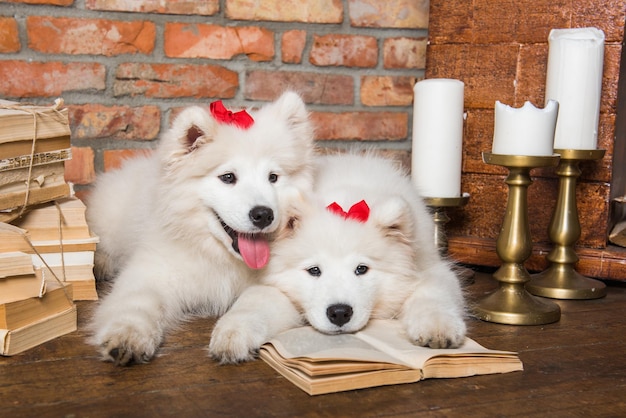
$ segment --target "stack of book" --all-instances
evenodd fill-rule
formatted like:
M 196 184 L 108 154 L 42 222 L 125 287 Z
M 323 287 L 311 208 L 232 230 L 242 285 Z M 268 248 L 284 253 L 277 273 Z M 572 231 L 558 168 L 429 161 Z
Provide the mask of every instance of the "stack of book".
M 75 196 L 29 208 L 28 212 L 18 219 L 0 229 L 0 253 L 17 251 L 31 255 L 31 262 L 37 269 L 41 269 L 48 283 L 57 281 L 73 284 L 73 300 L 98 300 L 94 270 L 94 255 L 99 238 L 91 233 L 85 215 L 86 208 L 83 202 Z
M 13 355 L 77 329 L 75 300 L 93 300 L 98 299 L 93 271 L 94 254 L 98 238 L 91 234 L 85 218 L 85 205 L 72 195 L 71 187 L 65 180 L 65 162 L 71 158 L 70 132 L 68 112 L 59 98 L 52 107 L 34 106 L 0 100 L 0 355 Z
M 67 108 L 63 107 L 63 99 L 57 99 L 54 105 L 48 107 L 28 105 L 0 99 L 0 222 L 9 222 L 22 214 L 25 208 L 31 205 L 53 201 L 59 198 L 70 196 L 71 190 L 64 177 L 65 171 L 64 161 L 71 159 L 70 130 Z
M 76 308 L 72 299 L 72 283 L 47 282 L 45 270 L 33 266 L 31 255 L 17 251 L 0 253 L 0 355 L 7 356 L 15 355 L 40 344 L 65 334 L 75 331 L 77 326 Z

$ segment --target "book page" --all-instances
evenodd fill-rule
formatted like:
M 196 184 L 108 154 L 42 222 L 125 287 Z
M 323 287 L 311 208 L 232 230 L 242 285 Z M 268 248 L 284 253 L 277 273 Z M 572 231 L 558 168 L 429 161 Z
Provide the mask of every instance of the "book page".
M 422 369 L 428 360 L 437 356 L 486 356 L 500 353 L 504 355 L 514 355 L 514 353 L 490 350 L 483 347 L 468 337 L 462 347 L 455 349 L 433 349 L 412 344 L 404 331 L 401 323 L 396 320 L 371 320 L 369 324 L 362 330 L 354 334 L 326 335 L 319 332 L 310 327 L 303 327 L 290 330 L 274 338 L 271 343 L 284 358 L 308 358 L 314 361 L 331 360 L 340 360 L 381 362 L 399 364 L 414 369 Z
M 313 361 L 325 361 L 335 359 L 370 362 L 397 363 L 397 359 L 379 350 L 352 334 L 329 335 L 321 333 L 309 326 L 295 328 L 282 333 L 270 341 L 281 356 L 288 359 L 299 358 L 307 358 Z

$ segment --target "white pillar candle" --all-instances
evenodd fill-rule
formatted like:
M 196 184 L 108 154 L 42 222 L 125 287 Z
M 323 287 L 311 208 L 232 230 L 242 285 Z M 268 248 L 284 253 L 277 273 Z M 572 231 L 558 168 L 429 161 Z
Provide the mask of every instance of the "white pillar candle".
M 513 108 L 496 100 L 495 109 L 495 118 L 494 135 L 492 147 L 492 154 L 534 156 L 549 156 L 553 154 L 553 141 L 559 106 L 556 101 L 550 100 L 544 109 L 539 109 L 527 100 L 521 108 Z
M 413 131 L 412 154 L 412 179 L 419 193 L 425 197 L 460 197 L 463 127 L 464 95 L 464 83 L 459 80 L 449 79 L 427 79 L 416 83 L 414 87 Z
M 561 149 L 574 149 L 585 150 L 597 148 L 597 139 L 603 66 L 604 48 L 604 34 L 601 30 L 594 28 L 579 28 L 577 29 L 553 29 L 549 35 L 549 47 L 546 89 L 546 100 L 555 100 L 559 102 L 559 113 L 554 142 L 554 148 Z

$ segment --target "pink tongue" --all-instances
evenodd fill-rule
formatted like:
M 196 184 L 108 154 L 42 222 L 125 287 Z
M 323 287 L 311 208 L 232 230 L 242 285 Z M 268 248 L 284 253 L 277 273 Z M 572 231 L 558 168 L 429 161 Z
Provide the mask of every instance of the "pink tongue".
M 259 269 L 265 266 L 269 260 L 270 252 L 268 243 L 265 239 L 259 238 L 254 239 L 247 235 L 240 235 L 238 237 L 238 245 L 240 253 L 247 266 L 253 269 Z

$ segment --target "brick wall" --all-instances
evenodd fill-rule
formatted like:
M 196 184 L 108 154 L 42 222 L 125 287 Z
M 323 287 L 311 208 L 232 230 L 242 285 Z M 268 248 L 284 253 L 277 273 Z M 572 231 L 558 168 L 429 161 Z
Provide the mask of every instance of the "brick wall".
M 501 167 L 484 164 L 480 152 L 491 151 L 494 126 L 494 104 L 496 100 L 519 108 L 527 100 L 542 108 L 544 103 L 548 50 L 548 36 L 552 28 L 597 27 L 605 32 L 604 66 L 598 140 L 598 147 L 607 150 L 603 160 L 581 163 L 582 174 L 577 182 L 577 202 L 582 231 L 577 247 L 586 251 L 579 266 L 582 273 L 590 276 L 616 278 L 607 260 L 612 254 L 600 251 L 607 247 L 607 235 L 610 225 L 610 201 L 613 184 L 619 176 L 623 185 L 626 175 L 623 158 L 626 138 L 616 138 L 615 122 L 618 118 L 618 91 L 626 12 L 626 0 L 521 0 L 513 3 L 496 0 L 431 0 L 426 78 L 445 77 L 460 79 L 465 82 L 465 109 L 467 115 L 464 132 L 462 189 L 471 195 L 468 205 L 455 212 L 448 227 L 451 256 L 459 261 L 485 265 L 500 265 L 494 249 L 504 214 L 508 191 L 504 181 L 506 170 Z M 532 239 L 543 246 L 535 246 L 535 255 L 526 265 L 537 270 L 545 268 L 545 250 L 551 248 L 548 227 L 558 194 L 558 180 L 553 169 L 536 169 L 531 173 L 535 179 L 528 191 L 528 206 Z M 616 257 L 622 265 L 624 255 Z
M 312 111 L 320 143 L 326 147 L 371 146 L 387 150 L 407 162 L 411 143 L 412 86 L 424 73 L 429 0 L 177 0 L 0 0 L 0 97 L 45 104 L 60 96 L 64 98 L 70 110 L 74 158 L 68 165 L 66 177 L 84 191 L 95 178 L 97 172 L 117 166 L 123 158 L 152 147 L 162 131 L 167 128 L 172 113 L 182 106 L 223 99 L 228 106 L 255 106 L 274 99 L 287 87 L 300 91 Z

